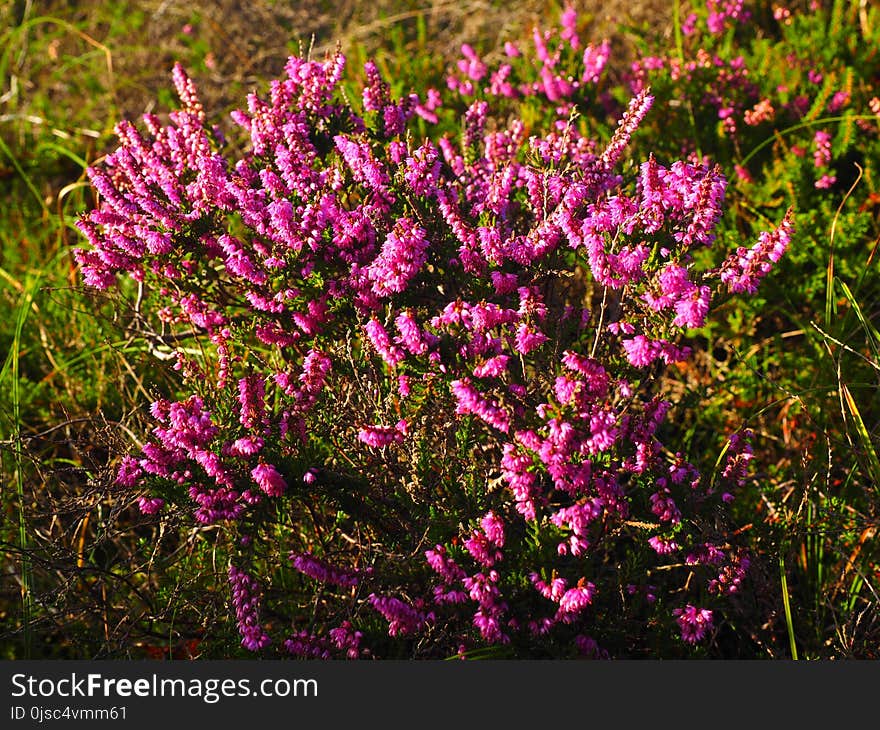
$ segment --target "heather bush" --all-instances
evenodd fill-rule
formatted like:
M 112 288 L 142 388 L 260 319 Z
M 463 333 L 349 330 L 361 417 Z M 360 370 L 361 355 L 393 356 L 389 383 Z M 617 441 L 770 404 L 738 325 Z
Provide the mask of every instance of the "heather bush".
M 77 223 L 91 246 L 75 252 L 87 285 L 129 291 L 156 354 L 181 376 L 180 397 L 158 397 L 150 406 L 152 431 L 117 467 L 119 498 L 136 498 L 143 514 L 185 511 L 212 539 L 242 647 L 249 651 L 306 657 L 591 656 L 690 655 L 717 641 L 735 619 L 753 558 L 728 516 L 753 459 L 748 428 L 721 435 L 706 470 L 682 454 L 662 375 L 691 356 L 686 334 L 707 324 L 718 295 L 750 296 L 786 250 L 795 226 L 791 208 L 749 244 L 707 256 L 723 215 L 727 176 L 713 160 L 683 148 L 682 158 L 627 154 L 657 102 L 648 83 L 637 89 L 604 142 L 590 135 L 589 109 L 615 114 L 614 101 L 600 88 L 608 45 L 581 45 L 570 9 L 557 35 L 535 31 L 533 55 L 511 45 L 504 51 L 521 65 L 492 74 L 488 89 L 475 89 L 489 71 L 470 47 L 448 86 L 466 102 L 457 136 L 430 130 L 444 99 L 435 91 L 397 96 L 369 61 L 360 100 L 338 93 L 346 59 L 339 52 L 321 61 L 293 57 L 265 96 L 252 93 L 226 133 L 209 123 L 190 77 L 177 65 L 172 76 L 182 105 L 164 123 L 155 115 L 118 125 L 119 147 L 88 175 L 102 203 Z M 578 71 L 562 75 L 558 61 L 565 54 Z M 229 629 L 211 626 L 221 646 Z
M 608 43 L 580 43 L 576 38 L 584 27 L 569 8 L 558 31 L 537 31 L 517 47 L 507 46 L 504 61 L 491 51 L 481 56 L 466 49 L 448 83 L 463 99 L 487 98 L 525 108 L 524 116 L 549 124 L 555 119 L 578 118 L 585 133 L 608 138 L 607 116 L 648 86 L 655 99 L 654 107 L 631 144 L 632 159 L 652 156 L 665 163 L 682 156 L 713 161 L 730 180 L 725 211 L 714 230 L 722 247 L 740 247 L 797 202 L 798 242 L 760 289 L 747 297 L 715 298 L 715 313 L 692 339 L 701 366 L 670 369 L 665 376 L 678 381 L 673 416 L 678 426 L 678 446 L 688 459 L 712 468 L 699 460 L 714 451 L 717 428 L 755 430 L 759 470 L 733 509 L 735 520 L 760 530 L 751 539 L 767 557 L 776 553 L 783 568 L 758 591 L 765 615 L 784 616 L 787 590 L 813 613 L 766 620 L 762 627 L 789 634 L 787 652 L 794 653 L 795 634 L 809 656 L 826 655 L 831 634 L 849 653 L 871 644 L 876 620 L 877 551 L 869 547 L 876 523 L 878 392 L 875 324 L 879 290 L 872 270 L 879 233 L 874 165 L 878 155 L 878 14 L 863 2 L 834 1 L 785 4 L 726 2 L 676 3 L 670 12 L 671 30 L 642 28 L 629 35 L 636 49 L 632 63 L 607 62 Z M 694 252 L 696 265 L 712 266 L 714 252 Z M 594 93 L 582 93 L 585 67 L 598 86 Z M 873 619 L 855 618 L 854 606 Z M 499 77 L 513 81 L 502 88 Z
M 576 9 L 544 4 L 460 6 L 393 0 L 325 16 L 319 8 L 207 2 L 157 8 L 139 0 L 120 8 L 88 0 L 0 9 L 0 186 L 10 203 L 0 211 L 0 337 L 6 349 L 0 376 L 0 467 L 5 485 L 0 650 L 6 657 L 717 657 L 874 658 L 880 645 L 878 518 L 880 391 L 877 180 L 880 15 L 860 0 L 638 4 L 579 3 Z M 278 81 L 295 32 L 313 49 Z M 176 58 L 200 85 L 174 72 L 184 99 L 177 112 L 168 72 Z M 94 207 L 81 223 L 92 243 L 82 244 L 75 213 Z M 232 121 L 245 89 L 260 90 Z M 342 37 L 348 61 L 326 55 Z

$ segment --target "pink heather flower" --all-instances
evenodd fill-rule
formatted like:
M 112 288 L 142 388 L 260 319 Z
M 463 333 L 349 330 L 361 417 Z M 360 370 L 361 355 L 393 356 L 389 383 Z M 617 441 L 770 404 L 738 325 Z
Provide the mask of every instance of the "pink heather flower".
M 522 121 L 496 124 L 485 101 L 472 103 L 464 120 L 465 151 L 451 137 L 415 148 L 404 134 L 389 143 L 373 134 L 398 135 L 413 113 L 429 119 L 441 100 L 436 92 L 423 104 L 411 96 L 395 102 L 374 64 L 367 64 L 363 105 L 371 114 L 363 121 L 333 94 L 343 68 L 341 56 L 324 64 L 294 59 L 263 101 L 253 94 L 235 120 L 249 136 L 253 153 L 235 163 L 221 158 L 190 80 L 174 74 L 184 107 L 167 128 L 148 117 L 149 136 L 120 124 L 122 147 L 104 171 L 90 171 L 102 207 L 78 224 L 93 250 L 76 254 L 88 283 L 109 287 L 122 272 L 151 287 L 164 307 L 158 316 L 172 328 L 198 326 L 211 338 L 226 384 L 203 383 L 212 400 L 159 401 L 150 409 L 157 425 L 139 457 L 122 461 L 116 483 L 138 495 L 147 477 L 189 494 L 202 524 L 242 518 L 249 532 L 259 503 L 288 491 L 281 467 L 265 462 L 312 439 L 319 396 L 334 383 L 328 352 L 339 353 L 347 321 L 332 319 L 356 311 L 365 329 L 351 344 L 356 354 L 370 359 L 373 348 L 391 369 L 363 392 L 392 408 L 412 391 L 417 397 L 400 405 L 423 413 L 437 382 L 448 384 L 458 414 L 472 414 L 503 434 L 500 479 L 529 530 L 547 521 L 568 575 L 603 530 L 603 516 L 626 518 L 628 489 L 666 467 L 658 436 L 668 405 L 619 378 L 636 368 L 687 356 L 661 336 L 665 327 L 697 327 L 705 321 L 709 290 L 691 279 L 689 245 L 711 242 L 723 201 L 724 179 L 718 168 L 683 161 L 664 168 L 652 158 L 642 166 L 634 195 L 613 172 L 652 101 L 644 81 L 605 151 L 563 121 L 571 107 L 564 99 L 601 80 L 610 48 L 607 42 L 583 49 L 583 75 L 569 77 L 569 49 L 580 46 L 573 4 L 565 8 L 561 34 L 535 32 L 537 84 L 526 88 L 517 76 L 522 63 L 505 64 L 492 73 L 470 47 L 464 47 L 458 89 L 483 96 L 539 94 L 555 99 L 560 122 L 551 133 L 529 143 Z M 416 601 L 371 594 L 368 601 L 389 623 L 389 635 L 434 641 L 424 600 L 461 605 L 484 641 L 505 641 L 507 629 L 548 633 L 585 612 L 597 589 L 583 579 L 574 587 L 558 575 L 533 584 L 558 609 L 555 615 L 506 617 L 499 587 L 511 585 L 510 597 L 520 600 L 520 590 L 489 569 L 503 558 L 521 562 L 509 543 L 521 529 L 484 506 L 482 519 L 454 543 L 485 571 L 470 576 L 441 546 L 425 552 L 432 586 L 408 585 Z M 582 307 L 542 299 L 537 284 L 564 242 L 583 250 L 598 283 L 644 299 L 626 312 L 647 311 L 649 325 L 592 320 Z M 792 221 L 787 218 L 751 250 L 741 249 L 718 273 L 731 290 L 748 290 L 785 251 Z M 243 644 L 254 651 L 270 641 L 259 621 L 259 584 L 233 566 L 229 580 Z M 346 624 L 327 633 L 298 632 L 284 644 L 295 656 L 359 655 L 360 636 Z M 736 590 L 749 558 L 701 544 L 686 558 L 711 567 L 709 591 L 724 594 Z M 697 474 L 678 461 L 652 492 L 650 507 L 666 523 L 683 520 L 665 481 L 686 495 Z M 225 297 L 187 292 L 201 280 L 202 262 L 222 271 L 254 316 L 233 321 Z M 365 573 L 294 552 L 292 568 L 316 580 L 352 589 Z M 348 432 L 371 449 L 405 441 L 407 423 L 358 425 Z M 732 442 L 723 466 L 726 489 L 746 478 L 750 449 Z M 712 612 L 679 608 L 684 639 L 709 630 Z M 307 491 L 320 491 L 324 464 L 305 460 L 292 473 Z M 710 11 L 727 19 L 743 13 L 736 0 L 712 0 Z M 667 59 L 643 59 L 640 69 L 690 73 Z M 740 120 L 744 107 L 722 89 L 725 119 Z M 657 536 L 647 542 L 661 556 L 680 549 L 674 540 Z M 591 326 L 599 327 L 599 361 L 575 351 L 593 341 Z M 254 358 L 246 339 L 252 335 L 279 357 Z M 189 379 L 212 374 L 181 356 L 178 363 Z M 231 384 L 234 409 L 221 407 L 214 423 L 210 411 Z M 775 110 L 758 102 L 746 121 L 771 118 Z M 326 130 L 341 130 L 329 152 L 318 142 Z M 143 512 L 160 508 L 161 499 L 139 498 Z M 434 209 L 444 231 L 433 247 Z M 646 266 L 656 240 L 662 240 L 659 257 Z M 715 61 L 705 52 L 696 62 L 708 69 Z M 241 239 L 221 233 L 227 219 Z M 550 572 L 546 550 L 536 568 Z M 214 221 L 204 234 L 197 221 Z M 743 68 L 729 65 L 735 80 Z M 600 652 L 584 638 L 588 653 Z
M 746 168 L 740 165 L 735 165 L 734 168 L 735 173 L 740 180 L 745 183 L 753 183 L 754 181 L 752 176 Z
M 783 6 L 774 6 L 773 11 L 773 15 L 774 19 L 781 23 L 787 24 L 791 24 L 791 11 L 787 7 Z
M 513 69 L 509 64 L 502 64 L 498 69 L 491 74 L 488 92 L 493 95 L 511 98 L 515 98 L 517 93 L 514 87 L 508 80 L 512 73 Z
M 711 34 L 719 34 L 724 31 L 728 19 L 740 22 L 745 22 L 750 16 L 750 12 L 744 8 L 744 0 L 707 0 L 706 5 L 709 12 L 707 20 L 707 27 Z
M 618 335 L 623 334 L 632 334 L 635 332 L 635 328 L 631 323 L 623 321 L 616 321 L 608 324 L 608 331 Z
M 495 292 L 500 295 L 510 293 L 518 288 L 518 276 L 513 273 L 504 273 L 493 270 L 490 275 L 492 283 L 495 288 Z
M 663 538 L 659 536 L 653 536 L 648 539 L 648 543 L 657 554 L 662 555 L 667 555 L 675 552 L 679 550 L 679 546 L 673 539 Z
M 264 415 L 265 381 L 261 376 L 251 375 L 239 380 L 240 423 L 246 428 L 254 428 L 260 423 Z
M 468 80 L 463 80 L 453 75 L 449 75 L 446 79 L 446 83 L 448 88 L 453 91 L 456 92 L 463 97 L 468 97 L 473 95 L 475 90 L 474 83 Z
M 194 115 L 200 123 L 205 121 L 205 113 L 201 103 L 198 98 L 196 87 L 180 63 L 175 63 L 172 70 L 172 79 L 179 98 L 184 106 L 186 112 Z
M 441 545 L 436 545 L 435 549 L 425 551 L 425 556 L 429 565 L 443 580 L 448 585 L 462 581 L 466 576 L 465 571 L 449 556 L 445 547 Z
M 723 568 L 717 577 L 709 581 L 709 591 L 723 595 L 728 595 L 738 592 L 749 571 L 752 563 L 748 553 L 744 550 L 738 550 L 731 558 L 731 562 Z
M 491 378 L 500 377 L 506 370 L 509 356 L 505 355 L 497 355 L 476 366 L 473 371 L 474 376 L 480 378 Z
M 844 107 L 850 101 L 850 95 L 846 90 L 837 91 L 828 102 L 827 109 L 829 113 L 834 114 Z
M 426 615 L 417 609 L 399 599 L 389 596 L 381 596 L 373 593 L 369 595 L 368 599 L 373 608 L 382 615 L 389 623 L 389 636 L 395 636 L 415 633 L 424 623 L 432 618 L 431 614 Z
M 690 36 L 695 32 L 698 19 L 697 13 L 689 13 L 682 23 L 681 26 L 681 32 L 686 36 Z
M 252 576 L 230 564 L 228 575 L 232 596 L 232 603 L 235 609 L 239 631 L 242 637 L 242 646 L 251 651 L 259 651 L 270 644 L 271 640 L 260 624 L 260 586 Z
M 663 268 L 657 278 L 657 286 L 660 293 L 647 292 L 642 296 L 643 300 L 655 311 L 674 306 L 681 300 L 689 298 L 697 291 L 697 287 L 690 279 L 687 269 L 674 263 L 670 263 Z
M 464 129 L 462 143 L 462 147 L 466 149 L 477 147 L 482 140 L 488 116 L 489 107 L 487 102 L 478 100 L 473 102 L 468 108 L 465 113 L 464 120 Z
M 392 444 L 402 443 L 406 433 L 406 422 L 402 421 L 394 426 L 372 425 L 361 428 L 358 432 L 358 439 L 372 448 L 383 448 Z
M 638 94 L 630 101 L 627 111 L 621 119 L 607 147 L 601 156 L 600 161 L 606 169 L 611 169 L 620 159 L 633 134 L 641 123 L 654 102 L 654 97 L 650 95 L 648 87 Z
M 570 622 L 578 616 L 592 601 L 595 591 L 595 586 L 592 582 L 587 582 L 581 579 L 576 587 L 567 590 L 560 598 L 557 619 L 566 623 Z
M 567 40 L 574 51 L 580 46 L 577 34 L 577 12 L 574 6 L 567 4 L 560 18 L 560 23 L 561 29 L 560 36 L 563 40 Z
M 473 49 L 468 43 L 461 46 L 461 53 L 465 57 L 457 62 L 457 69 L 472 81 L 478 81 L 485 77 L 488 69 Z
M 138 497 L 138 506 L 142 514 L 147 515 L 152 515 L 158 513 L 163 507 L 165 503 L 165 500 L 161 498 Z
M 331 641 L 337 648 L 346 652 L 347 659 L 357 659 L 359 655 L 359 648 L 363 635 L 361 631 L 355 631 L 349 621 L 344 621 L 339 627 L 329 630 L 328 635 Z
M 643 335 L 637 335 L 634 337 L 621 340 L 621 343 L 625 351 L 627 359 L 633 366 L 640 367 L 645 367 L 649 365 L 661 356 L 661 350 L 657 342 L 650 341 Z
M 713 614 L 711 610 L 705 609 L 700 609 L 688 603 L 684 608 L 675 609 L 673 613 L 680 627 L 682 639 L 687 642 L 693 644 L 702 640 L 705 636 L 713 627 Z
M 721 475 L 722 479 L 728 480 L 738 487 L 744 487 L 748 475 L 749 463 L 754 458 L 753 449 L 750 442 L 754 435 L 750 428 L 732 434 L 729 440 L 724 468 Z
M 557 400 L 563 405 L 569 404 L 581 391 L 583 383 L 579 380 L 571 378 L 565 375 L 561 375 L 556 378 L 554 385 L 554 390 Z
M 536 506 L 539 496 L 536 486 L 537 479 L 535 473 L 529 469 L 535 465 L 532 457 L 511 443 L 506 443 L 503 448 L 503 453 L 501 463 L 502 476 L 510 489 L 516 502 L 516 509 L 527 520 L 534 520 L 536 515 Z
M 362 95 L 364 107 L 365 111 L 378 111 L 390 103 L 390 87 L 382 78 L 377 66 L 374 61 L 370 60 L 365 63 L 364 68 L 366 79 L 366 83 L 363 90 Z
M 721 268 L 721 279 L 732 293 L 748 292 L 753 293 L 757 290 L 758 284 L 770 271 L 774 263 L 778 262 L 786 250 L 794 230 L 793 209 L 789 208 L 778 227 L 773 232 L 762 232 L 757 243 L 750 250 L 741 247 L 724 262 Z
M 672 322 L 673 326 L 698 328 L 703 326 L 709 310 L 710 300 L 710 290 L 708 286 L 702 286 L 687 297 L 681 299 L 675 303 L 676 316 Z
M 143 472 L 137 460 L 131 456 L 125 456 L 122 461 L 119 468 L 115 479 L 115 483 L 125 487 L 135 487 L 139 482 Z
M 590 437 L 584 442 L 590 454 L 594 454 L 609 450 L 614 445 L 619 433 L 617 426 L 617 413 L 607 410 L 601 410 L 591 415 L 589 421 Z
M 814 134 L 814 163 L 815 167 L 820 168 L 824 167 L 830 162 L 832 154 L 831 147 L 831 135 L 827 131 L 819 130 Z
M 381 298 L 404 291 L 412 278 L 416 275 L 426 261 L 429 243 L 426 238 L 426 231 L 407 218 L 400 218 L 383 244 L 378 256 L 366 270 L 367 277 L 372 283 L 373 292 Z
M 258 453 L 264 447 L 264 440 L 256 436 L 247 436 L 235 440 L 229 447 L 228 451 L 231 456 L 237 456 L 241 457 L 248 456 L 252 456 Z
M 537 26 L 533 30 L 532 38 L 535 49 L 535 54 L 539 60 L 545 64 L 553 65 L 553 61 L 546 45 L 551 36 L 549 31 L 542 32 Z
M 517 328 L 515 340 L 515 348 L 518 353 L 526 355 L 539 347 L 549 339 L 548 336 L 529 325 L 523 323 Z
M 491 510 L 481 520 L 481 530 L 472 530 L 471 535 L 462 543 L 477 563 L 485 567 L 490 567 L 504 556 L 500 549 L 504 544 L 504 524 Z
M 671 493 L 665 487 L 650 496 L 651 510 L 662 522 L 667 522 L 674 525 L 681 521 L 681 513 L 671 495 Z
M 726 554 L 720 547 L 708 542 L 696 544 L 685 558 L 685 563 L 689 565 L 721 565 L 725 559 Z
M 475 612 L 473 620 L 474 625 L 478 628 L 483 639 L 489 643 L 509 643 L 510 637 L 501 630 L 501 624 L 499 616 L 495 615 L 496 611 L 492 611 L 493 607 L 482 608 Z
M 310 349 L 303 361 L 302 372 L 299 377 L 304 392 L 312 394 L 319 393 L 324 385 L 327 376 L 330 372 L 332 368 L 332 361 L 327 355 L 318 350 Z
M 729 564 L 723 567 L 717 576 L 708 582 L 708 588 L 710 592 L 725 595 L 729 595 L 738 592 L 743 581 L 749 572 L 751 561 L 748 553 L 744 550 L 739 550 L 731 556 Z
M 503 557 L 502 552 L 495 547 L 482 531 L 478 530 L 473 530 L 470 536 L 463 541 L 464 546 L 476 562 L 483 567 L 490 567 Z
M 287 490 L 287 484 L 275 467 L 269 464 L 262 463 L 252 469 L 251 476 L 261 490 L 271 497 L 281 496 Z
M 610 41 L 604 40 L 597 47 L 590 43 L 584 51 L 582 61 L 584 70 L 582 75 L 581 82 L 586 83 L 597 84 L 610 56 Z
M 374 157 L 367 142 L 358 142 L 338 134 L 334 139 L 335 146 L 342 156 L 354 179 L 378 192 L 384 193 L 389 182 L 388 175 L 384 168 Z
M 490 510 L 481 520 L 481 526 L 488 540 L 499 547 L 503 547 L 505 541 L 504 524 L 502 520 Z
M 347 570 L 339 568 L 319 559 L 308 553 L 290 552 L 289 558 L 294 568 L 305 575 L 321 582 L 347 587 L 352 587 L 358 585 L 360 578 L 358 571 Z
M 331 656 L 326 639 L 315 635 L 303 629 L 284 641 L 284 646 L 286 651 L 295 657 L 303 659 L 316 659 L 329 660 Z
M 364 325 L 364 329 L 367 336 L 379 355 L 389 366 L 394 367 L 405 357 L 405 353 L 400 348 L 393 345 L 389 336 L 383 325 L 377 319 L 372 318 Z
M 199 396 L 191 396 L 187 401 L 171 403 L 168 407 L 167 416 L 161 420 L 167 424 L 168 428 L 156 427 L 152 431 L 165 448 L 174 448 L 189 451 L 197 447 L 206 447 L 218 432 L 218 427 L 213 424 L 210 412 L 204 410 L 204 403 Z
M 394 340 L 403 346 L 413 355 L 423 355 L 428 352 L 431 346 L 437 343 L 437 339 L 435 336 L 425 333 L 421 328 L 411 312 L 408 310 L 400 313 L 396 318 L 394 322 L 400 335 Z
M 836 183 L 837 179 L 835 175 L 825 174 L 815 181 L 814 187 L 818 189 L 829 189 Z
M 497 584 L 499 575 L 497 571 L 491 570 L 486 574 L 480 572 L 465 578 L 462 582 L 464 586 L 468 591 L 471 599 L 481 604 L 481 606 L 486 606 L 495 602 L 499 595 L 499 590 Z
M 560 509 L 550 516 L 550 520 L 554 525 L 571 531 L 570 537 L 564 542 L 560 544 L 558 551 L 562 554 L 569 552 L 576 557 L 585 554 L 589 547 L 589 529 L 591 524 L 604 513 L 603 501 L 599 497 L 565 507 Z
M 409 376 L 402 374 L 398 376 L 398 392 L 401 398 L 407 398 L 411 393 L 411 388 Z
M 722 129 L 729 135 L 735 135 L 737 131 L 737 125 L 734 117 L 735 109 L 729 106 L 727 107 L 723 107 L 718 110 L 718 118 L 722 120 Z
M 414 194 L 421 196 L 428 195 L 434 191 L 440 178 L 441 167 L 438 150 L 430 141 L 426 141 L 422 146 L 413 151 L 411 155 L 405 159 L 405 166 L 404 179 Z
M 507 433 L 510 428 L 510 415 L 493 400 L 485 397 L 478 391 L 473 386 L 467 377 L 459 380 L 455 380 L 450 383 L 450 388 L 457 401 L 456 413 L 460 415 L 472 414 L 502 432 Z
M 533 572 L 529 575 L 529 579 L 542 596 L 557 603 L 560 601 L 566 590 L 567 580 L 558 576 L 555 577 L 548 583 L 542 580 L 538 574 Z

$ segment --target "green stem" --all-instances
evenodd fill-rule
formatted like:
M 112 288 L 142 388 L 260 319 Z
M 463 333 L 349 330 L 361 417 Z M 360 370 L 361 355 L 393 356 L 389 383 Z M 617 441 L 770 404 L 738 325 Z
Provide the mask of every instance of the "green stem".
M 860 119 L 871 120 L 876 120 L 876 116 L 872 114 L 864 115 L 843 115 L 812 120 L 793 125 L 787 128 L 777 132 L 772 136 L 767 138 L 759 144 L 745 157 L 740 161 L 740 165 L 744 166 L 760 151 L 779 137 L 783 136 L 795 131 L 805 128 L 847 120 L 856 120 Z
M 680 0 L 674 0 L 673 15 L 673 22 L 675 42 L 678 58 L 683 68 L 686 60 L 685 59 L 680 13 L 681 15 Z M 698 157 L 702 158 L 701 146 L 699 140 L 698 130 L 691 100 L 687 97 L 686 102 L 686 106 L 692 131 L 692 136 Z
M 11 378 L 11 402 L 13 418 L 13 446 L 16 494 L 18 501 L 18 538 L 20 555 L 22 615 L 23 625 L 24 659 L 30 659 L 32 654 L 32 625 L 31 565 L 28 550 L 28 540 L 25 510 L 25 500 L 21 422 L 20 359 L 21 337 L 24 323 L 32 303 L 38 280 L 37 278 L 24 290 L 16 321 L 16 327 L 10 354 Z
M 781 547 L 779 555 L 780 577 L 788 637 L 789 639 L 791 655 L 793 660 L 798 660 L 797 649 L 794 632 L 787 582 L 784 560 L 784 547 Z

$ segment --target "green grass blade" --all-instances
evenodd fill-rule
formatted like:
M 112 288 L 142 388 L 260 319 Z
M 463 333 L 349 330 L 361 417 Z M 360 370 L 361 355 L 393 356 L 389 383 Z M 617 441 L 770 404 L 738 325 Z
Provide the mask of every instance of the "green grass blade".
M 829 257 L 826 272 L 826 277 L 825 316 L 825 326 L 830 329 L 832 320 L 834 277 L 834 253 L 832 248 Z
M 873 353 L 876 360 L 880 361 L 880 348 L 877 347 L 880 342 L 880 334 L 870 321 L 865 317 L 861 307 L 846 283 L 838 280 L 840 286 L 843 293 L 863 328 L 867 336 L 868 343 Z
M 33 601 L 31 591 L 31 565 L 28 551 L 29 546 L 25 508 L 24 471 L 22 441 L 20 370 L 21 335 L 41 277 L 37 276 L 28 281 L 22 293 L 16 316 L 15 328 L 11 348 L 0 374 L 0 386 L 9 372 L 10 385 L 9 394 L 13 420 L 12 427 L 13 461 L 15 491 L 17 499 L 18 545 L 20 553 L 21 593 L 24 659 L 30 658 L 32 654 L 32 625 Z
M 45 212 L 48 213 L 48 209 L 42 195 L 36 187 L 31 179 L 24 170 L 19 161 L 7 145 L 0 135 L 0 149 L 7 157 L 32 194 Z
M 796 124 L 774 133 L 774 135 L 768 137 L 756 146 L 741 160 L 739 164 L 744 166 L 756 155 L 766 147 L 774 142 L 779 138 L 803 129 L 832 123 L 863 119 L 869 121 L 875 121 L 877 116 L 869 114 L 862 114 L 860 115 L 842 115 L 829 117 L 825 117 Z
M 880 463 L 872 440 L 849 388 L 846 384 L 841 384 L 841 390 L 848 409 L 853 419 L 859 439 L 867 459 L 867 467 L 875 490 L 880 491 Z
M 88 167 L 88 163 L 81 157 L 66 147 L 62 145 L 52 142 L 43 142 L 34 149 L 34 155 L 39 155 L 46 151 L 52 151 L 69 159 L 84 170 Z
M 781 548 L 779 555 L 779 559 L 780 577 L 786 624 L 792 659 L 797 661 L 798 657 L 793 624 L 785 567 L 783 551 Z

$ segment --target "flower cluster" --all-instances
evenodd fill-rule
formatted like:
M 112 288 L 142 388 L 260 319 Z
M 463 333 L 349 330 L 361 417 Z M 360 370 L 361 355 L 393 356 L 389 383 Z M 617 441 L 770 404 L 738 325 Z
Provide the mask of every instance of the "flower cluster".
M 360 578 L 359 571 L 342 569 L 317 558 L 310 554 L 291 552 L 289 558 L 294 568 L 305 575 L 321 582 L 337 585 L 343 587 L 352 587 L 358 585 Z
M 695 643 L 701 641 L 705 636 L 707 632 L 712 630 L 713 626 L 713 614 L 711 610 L 698 608 L 688 603 L 684 608 L 675 609 L 673 612 L 681 630 L 681 635 L 683 640 L 690 643 Z
M 521 99 L 533 97 L 557 105 L 557 110 L 561 115 L 567 113 L 576 97 L 586 88 L 599 84 L 610 55 L 610 45 L 607 40 L 584 47 L 578 34 L 578 16 L 573 4 L 567 4 L 561 16 L 559 29 L 543 30 L 535 26 L 531 40 L 532 46 L 531 53 L 522 51 L 515 43 L 507 42 L 504 47 L 505 61 L 492 70 L 468 43 L 461 47 L 462 59 L 457 62 L 455 71 L 447 77 L 447 87 L 463 97 L 482 96 Z M 570 71 L 577 66 L 577 72 Z
M 749 249 L 740 246 L 735 253 L 723 263 L 721 270 L 721 279 L 732 293 L 746 292 L 753 293 L 757 290 L 759 282 L 772 270 L 774 264 L 780 260 L 790 243 L 793 232 L 793 210 L 789 209 L 778 226 L 774 231 L 760 234 L 759 241 Z
M 232 603 L 235 610 L 239 631 L 242 637 L 242 646 L 251 651 L 259 651 L 270 644 L 271 640 L 260 624 L 260 591 L 259 586 L 254 577 L 230 564 L 228 577 L 232 595 Z
M 493 116 L 492 98 L 533 95 L 558 104 L 599 79 L 609 48 L 580 45 L 575 11 L 566 9 L 558 35 L 534 31 L 534 81 L 515 83 L 511 65 L 494 72 L 467 46 L 451 86 L 465 97 L 488 83 L 462 114 L 462 138 L 415 139 L 408 122 L 424 105 L 413 95 L 395 100 L 375 64 L 367 64 L 362 117 L 341 99 L 342 54 L 319 61 L 290 58 L 284 77 L 233 115 L 245 151 L 235 156 L 207 124 L 193 85 L 179 66 L 173 75 L 183 106 L 165 127 L 148 115 L 144 133 L 120 123 L 120 147 L 88 173 L 103 202 L 78 223 L 91 246 L 75 254 L 87 283 L 107 289 L 124 273 L 145 287 L 164 331 L 189 329 L 204 343 L 200 355 L 177 352 L 184 385 L 199 392 L 177 402 L 157 400 L 150 412 L 157 424 L 139 454 L 124 458 L 116 482 L 139 495 L 144 513 L 191 503 L 197 521 L 265 533 L 267 545 L 286 535 L 292 568 L 331 591 L 312 602 L 329 632 L 296 626 L 283 645 L 293 656 L 354 656 L 415 637 L 430 652 L 490 644 L 580 646 L 588 655 L 604 655 L 591 637 L 595 605 L 620 593 L 604 566 L 621 563 L 620 551 L 640 551 L 640 560 L 660 565 L 682 550 L 714 576 L 713 592 L 719 600 L 741 584 L 749 560 L 732 557 L 719 574 L 718 545 L 704 543 L 699 508 L 723 509 L 695 467 L 667 444 L 669 403 L 657 390 L 659 372 L 691 356 L 681 337 L 706 323 L 719 271 L 700 269 L 695 252 L 714 243 L 727 183 L 719 167 L 696 157 L 663 164 L 650 155 L 630 178 L 617 171 L 654 102 L 649 87 L 639 88 L 604 146 L 553 109 L 554 123 L 527 136 L 524 121 Z M 777 228 L 724 262 L 719 279 L 733 292 L 753 291 L 786 249 L 793 227 L 791 211 Z M 246 648 L 264 648 L 255 579 L 231 567 L 233 602 Z M 690 642 L 708 635 L 713 611 L 688 607 L 665 617 Z M 730 444 L 726 480 L 741 481 L 750 453 L 739 442 Z M 356 571 L 314 556 L 357 552 Z M 581 71 L 564 76 L 562 57 L 576 51 Z M 527 64 L 526 54 L 510 45 L 506 57 Z M 384 620 L 382 635 L 368 629 Z

